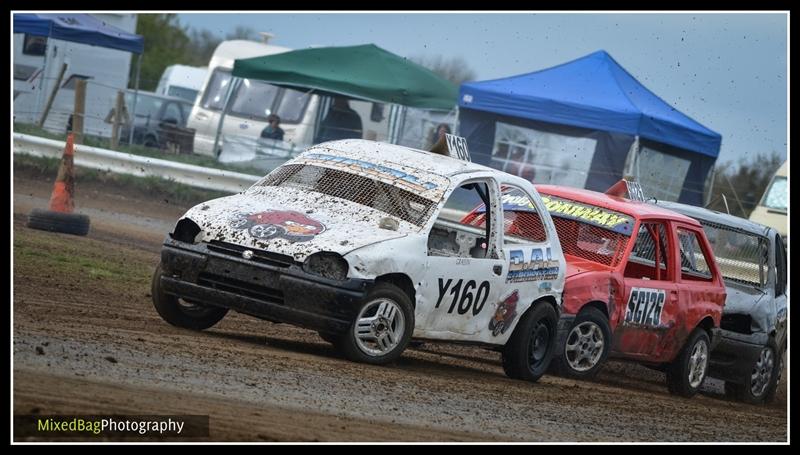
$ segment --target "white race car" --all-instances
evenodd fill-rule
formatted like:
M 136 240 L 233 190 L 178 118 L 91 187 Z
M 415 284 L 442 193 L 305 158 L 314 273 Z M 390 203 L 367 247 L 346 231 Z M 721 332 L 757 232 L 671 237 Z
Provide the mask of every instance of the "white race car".
M 389 363 L 399 357 L 411 339 L 444 340 L 479 344 L 503 351 L 503 367 L 510 377 L 536 381 L 548 367 L 553 351 L 566 264 L 551 217 L 532 184 L 520 178 L 463 160 L 399 146 L 363 140 L 344 140 L 318 144 L 281 166 L 240 194 L 209 201 L 189 209 L 165 240 L 160 264 L 154 275 L 152 295 L 157 312 L 172 325 L 200 330 L 215 325 L 230 309 L 270 321 L 284 322 L 316 330 L 350 359 L 373 364 Z M 513 223 L 521 205 L 529 206 L 525 223 Z M 513 210 L 503 211 L 501 189 L 503 199 L 514 198 Z

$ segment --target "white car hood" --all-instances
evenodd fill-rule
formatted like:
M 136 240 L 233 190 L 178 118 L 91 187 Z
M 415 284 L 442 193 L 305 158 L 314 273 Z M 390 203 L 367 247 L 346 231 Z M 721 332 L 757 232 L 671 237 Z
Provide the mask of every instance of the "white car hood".
M 414 225 L 368 207 L 345 200 L 318 193 L 283 187 L 258 187 L 239 194 L 206 202 L 190 209 L 184 216 L 197 223 L 201 229 L 200 240 L 207 242 L 215 240 L 292 256 L 297 261 L 303 261 L 311 254 L 322 251 L 334 252 L 344 255 L 358 248 L 379 242 L 402 237 L 420 229 Z M 378 226 L 385 217 L 396 221 L 397 230 L 384 229 Z

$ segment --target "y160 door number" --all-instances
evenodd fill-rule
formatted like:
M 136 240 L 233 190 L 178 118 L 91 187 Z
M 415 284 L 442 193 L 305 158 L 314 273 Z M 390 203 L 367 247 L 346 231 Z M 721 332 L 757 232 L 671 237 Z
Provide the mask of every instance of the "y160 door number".
M 452 299 L 449 307 L 447 313 L 451 313 L 456 309 L 459 314 L 466 314 L 471 308 L 473 316 L 477 316 L 483 309 L 488 298 L 490 289 L 490 285 L 488 281 L 483 281 L 478 286 L 475 280 L 469 280 L 464 285 L 464 280 L 460 279 L 453 284 L 453 279 L 446 279 L 439 278 L 438 283 L 439 294 L 435 308 L 439 308 L 446 294 L 450 294 Z

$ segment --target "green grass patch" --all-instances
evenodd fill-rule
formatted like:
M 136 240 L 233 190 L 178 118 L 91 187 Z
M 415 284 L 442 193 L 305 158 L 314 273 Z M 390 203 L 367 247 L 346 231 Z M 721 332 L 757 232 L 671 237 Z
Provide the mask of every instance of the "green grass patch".
M 17 228 L 14 232 L 13 252 L 16 271 L 35 274 L 75 278 L 76 282 L 84 280 L 101 281 L 141 287 L 148 284 L 152 270 L 150 255 L 142 253 L 122 254 L 117 250 L 111 250 L 101 242 L 86 238 L 32 230 L 28 228 Z

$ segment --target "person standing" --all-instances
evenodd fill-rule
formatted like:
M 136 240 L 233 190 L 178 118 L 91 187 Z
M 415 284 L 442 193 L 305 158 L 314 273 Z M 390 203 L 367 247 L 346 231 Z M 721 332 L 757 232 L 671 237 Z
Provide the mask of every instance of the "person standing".
M 269 139 L 273 139 L 283 141 L 284 135 L 284 130 L 280 126 L 280 117 L 275 114 L 271 114 L 267 117 L 268 125 L 261 131 L 261 138 Z
M 333 99 L 333 103 L 328 112 L 325 118 L 320 124 L 319 132 L 314 143 L 318 143 L 335 140 L 353 138 L 362 138 L 363 133 L 361 119 L 357 112 L 350 108 L 347 98 L 337 96 Z

